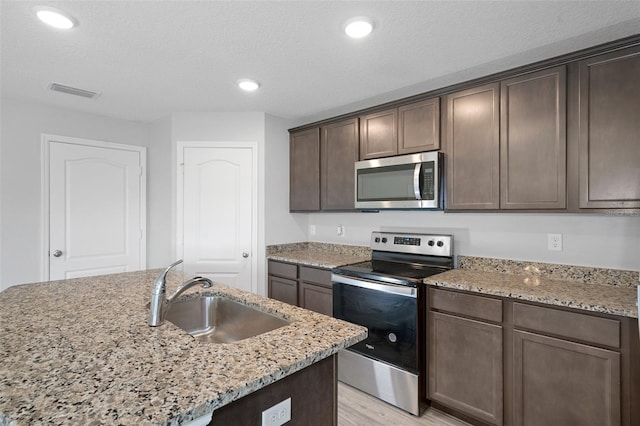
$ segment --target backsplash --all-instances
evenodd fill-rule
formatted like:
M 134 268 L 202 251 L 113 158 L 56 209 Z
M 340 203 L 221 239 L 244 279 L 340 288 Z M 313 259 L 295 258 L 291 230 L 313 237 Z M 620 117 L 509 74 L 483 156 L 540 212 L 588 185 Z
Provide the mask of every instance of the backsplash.
M 639 280 L 638 271 L 601 268 L 532 262 L 503 259 L 464 256 L 457 256 L 457 268 L 462 269 L 523 275 L 537 276 L 557 280 L 564 280 L 616 286 L 635 287 Z

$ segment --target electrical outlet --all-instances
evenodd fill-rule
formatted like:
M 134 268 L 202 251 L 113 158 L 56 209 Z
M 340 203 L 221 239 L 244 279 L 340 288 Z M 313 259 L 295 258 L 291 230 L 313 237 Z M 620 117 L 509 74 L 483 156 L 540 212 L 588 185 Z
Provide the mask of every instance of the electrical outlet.
M 337 228 L 337 235 L 341 237 L 344 237 L 345 231 L 345 229 L 343 225 L 338 225 Z
M 548 250 L 555 251 L 562 251 L 562 234 L 548 234 Z
M 309 232 L 310 236 L 315 236 L 316 234 L 316 225 L 309 225 Z
M 280 426 L 286 423 L 291 420 L 291 398 L 286 399 L 262 412 L 262 426 Z

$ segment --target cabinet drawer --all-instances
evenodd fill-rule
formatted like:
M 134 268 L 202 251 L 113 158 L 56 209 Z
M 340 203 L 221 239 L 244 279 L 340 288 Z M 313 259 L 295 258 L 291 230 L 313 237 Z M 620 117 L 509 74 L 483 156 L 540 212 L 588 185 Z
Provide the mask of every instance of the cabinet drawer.
M 616 348 L 620 348 L 620 321 L 603 318 L 590 315 L 564 311 L 551 308 L 547 308 L 518 303 L 513 303 L 513 310 L 514 326 L 568 338 Z
M 429 295 L 430 305 L 432 309 L 440 310 L 452 313 L 459 314 L 494 322 L 502 322 L 502 300 L 444 290 L 430 289 Z
M 290 278 L 295 280 L 297 277 L 297 266 L 292 264 L 285 263 L 269 260 L 268 263 L 268 274 L 273 275 L 278 275 L 278 276 Z
M 327 287 L 331 288 L 331 271 L 327 269 L 323 269 L 301 266 L 300 265 L 299 274 L 299 279 L 303 281 L 315 283 Z

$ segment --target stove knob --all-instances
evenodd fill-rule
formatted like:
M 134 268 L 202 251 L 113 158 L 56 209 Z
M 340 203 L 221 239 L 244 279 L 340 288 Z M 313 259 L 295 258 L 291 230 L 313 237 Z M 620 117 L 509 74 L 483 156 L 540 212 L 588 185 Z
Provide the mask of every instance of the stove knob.
M 379 237 L 375 237 L 374 241 L 376 242 L 374 243 L 379 243 L 380 242 L 380 238 Z
M 385 237 L 382 238 L 382 243 L 386 243 L 387 242 L 387 238 Z
M 428 243 L 429 246 L 434 246 L 434 240 L 429 240 Z
M 443 247 L 444 245 L 443 241 L 438 241 L 437 244 L 438 247 Z

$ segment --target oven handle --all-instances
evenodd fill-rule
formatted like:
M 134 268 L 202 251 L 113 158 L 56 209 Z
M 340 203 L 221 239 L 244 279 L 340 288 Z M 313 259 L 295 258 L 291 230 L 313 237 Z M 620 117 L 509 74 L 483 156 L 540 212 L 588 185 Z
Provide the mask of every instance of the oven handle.
M 332 283 L 337 284 L 344 284 L 383 292 L 413 298 L 417 298 L 417 289 L 412 287 L 399 286 L 390 284 L 383 284 L 367 280 L 350 278 L 341 275 L 331 274 Z

